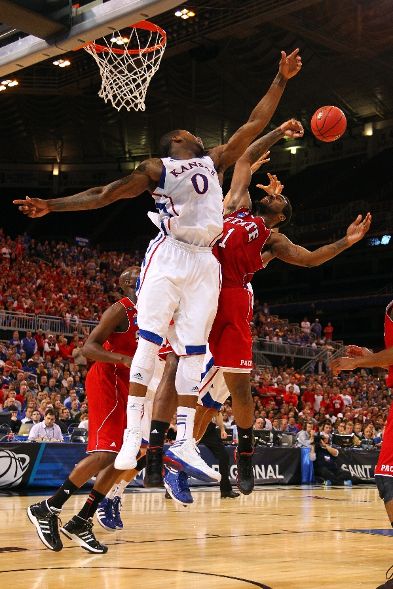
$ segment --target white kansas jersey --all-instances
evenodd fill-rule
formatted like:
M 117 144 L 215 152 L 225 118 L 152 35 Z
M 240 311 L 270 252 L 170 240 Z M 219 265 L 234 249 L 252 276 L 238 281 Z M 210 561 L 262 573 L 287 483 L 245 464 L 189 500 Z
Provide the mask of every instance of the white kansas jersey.
M 153 195 L 158 214 L 148 213 L 150 217 L 163 233 L 179 241 L 197 246 L 212 247 L 222 233 L 223 227 L 223 194 L 212 159 L 208 156 L 183 160 L 178 160 L 170 158 L 162 158 L 163 170 L 159 183 Z

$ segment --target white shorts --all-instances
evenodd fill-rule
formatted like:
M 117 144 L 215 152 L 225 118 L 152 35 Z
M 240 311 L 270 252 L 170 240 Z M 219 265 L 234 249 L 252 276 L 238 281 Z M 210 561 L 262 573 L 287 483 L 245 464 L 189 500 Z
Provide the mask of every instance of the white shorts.
M 155 367 L 154 374 L 149 384 L 144 401 L 144 410 L 141 424 L 142 434 L 142 445 L 144 446 L 148 444 L 150 435 L 150 429 L 152 417 L 154 400 L 158 386 L 161 380 L 165 366 L 165 360 L 160 359 L 157 354 L 155 361 Z
M 141 272 L 137 287 L 137 319 L 140 337 L 159 345 L 167 336 L 177 356 L 197 354 L 205 354 L 208 337 L 216 314 L 221 283 L 221 268 L 210 248 L 195 246 L 180 242 L 160 233 L 149 245 L 141 268 Z M 173 318 L 173 344 L 169 332 L 169 324 Z
M 226 385 L 224 377 L 224 369 L 214 365 L 212 356 L 209 351 L 208 351 L 205 357 L 205 368 L 201 378 L 200 390 L 198 400 L 198 404 L 204 407 L 214 409 L 218 411 L 220 410 L 223 403 L 227 400 L 230 395 L 230 393 Z

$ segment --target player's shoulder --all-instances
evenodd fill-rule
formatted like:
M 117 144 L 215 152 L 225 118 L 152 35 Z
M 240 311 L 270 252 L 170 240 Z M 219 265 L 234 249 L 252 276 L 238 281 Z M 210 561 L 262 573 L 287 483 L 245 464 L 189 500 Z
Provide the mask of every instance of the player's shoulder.
M 136 307 L 135 303 L 128 297 L 124 297 L 120 299 L 113 305 L 113 307 L 117 306 L 115 305 L 123 307 L 126 311 L 135 311 Z

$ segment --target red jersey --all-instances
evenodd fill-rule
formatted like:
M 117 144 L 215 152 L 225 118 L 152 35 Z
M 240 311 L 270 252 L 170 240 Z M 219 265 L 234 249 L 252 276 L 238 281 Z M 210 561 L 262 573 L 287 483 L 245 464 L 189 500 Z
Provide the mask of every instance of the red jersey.
M 133 357 L 136 351 L 137 345 L 137 337 L 138 327 L 136 321 L 137 314 L 135 305 L 127 296 L 118 301 L 126 310 L 128 321 L 128 327 L 126 331 L 122 332 L 113 332 L 103 344 L 103 348 L 108 351 Z
M 375 469 L 375 475 L 393 476 L 393 404 L 392 402 L 389 412 L 384 432 L 382 445 L 377 465 Z M 393 347 L 393 319 L 389 316 L 393 306 L 393 302 L 392 300 L 386 308 L 384 326 L 384 334 L 385 348 Z M 389 387 L 393 387 L 393 366 L 390 366 L 386 383 Z
M 87 374 L 86 383 L 86 388 L 89 407 L 89 431 L 87 452 L 100 451 L 118 452 L 122 445 L 123 433 L 127 424 L 126 413 L 129 385 L 129 368 L 122 363 L 116 364 L 98 361 L 94 363 Z M 128 326 L 125 332 L 113 332 L 102 346 L 108 351 L 133 357 L 137 347 L 137 338 L 136 309 L 134 303 L 127 297 L 123 297 L 119 302 L 125 309 L 128 321 Z
M 263 218 L 253 216 L 248 209 L 242 208 L 224 217 L 223 236 L 213 248 L 213 253 L 221 264 L 222 276 L 222 287 L 245 287 L 251 280 L 255 272 L 263 268 L 261 255 L 261 251 L 267 240 L 271 234 L 271 230 L 266 227 Z

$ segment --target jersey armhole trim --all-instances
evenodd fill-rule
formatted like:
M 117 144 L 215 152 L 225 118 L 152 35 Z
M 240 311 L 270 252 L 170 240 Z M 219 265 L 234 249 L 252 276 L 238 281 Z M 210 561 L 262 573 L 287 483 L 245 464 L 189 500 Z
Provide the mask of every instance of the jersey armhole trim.
M 130 320 L 127 312 L 131 310 L 129 308 L 128 310 L 124 301 L 127 300 L 131 302 L 134 312 L 135 310 L 135 306 L 133 302 L 128 297 L 124 297 L 118 301 L 117 302 L 121 304 L 125 310 L 128 323 L 128 328 L 124 331 L 116 331 L 113 333 L 118 334 L 127 334 L 131 326 Z
M 162 190 L 165 186 L 166 174 L 166 168 L 164 163 L 161 159 L 162 163 L 162 170 L 160 178 L 158 184 L 156 188 L 161 188 Z

